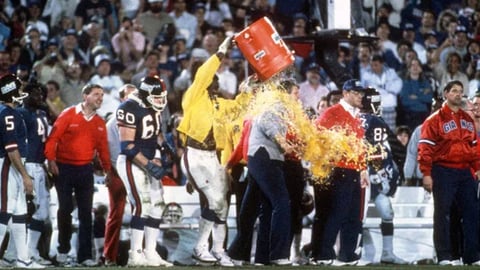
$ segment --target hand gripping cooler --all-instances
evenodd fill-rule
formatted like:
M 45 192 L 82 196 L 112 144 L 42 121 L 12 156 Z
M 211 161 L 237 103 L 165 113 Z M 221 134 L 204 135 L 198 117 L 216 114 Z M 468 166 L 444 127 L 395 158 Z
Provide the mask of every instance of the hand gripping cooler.
M 267 17 L 263 17 L 244 29 L 234 37 L 236 43 L 238 47 L 257 74 L 260 80 L 264 81 L 291 65 L 294 61 L 294 56 L 280 36 L 274 27 L 272 23 Z

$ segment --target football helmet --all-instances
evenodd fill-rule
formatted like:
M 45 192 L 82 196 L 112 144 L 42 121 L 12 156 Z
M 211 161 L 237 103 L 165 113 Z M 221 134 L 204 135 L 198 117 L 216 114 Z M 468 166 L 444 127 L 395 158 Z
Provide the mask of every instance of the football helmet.
M 29 83 L 24 87 L 23 92 L 29 95 L 25 98 L 24 103 L 25 106 L 30 108 L 37 109 L 42 108 L 45 103 L 46 99 L 46 92 L 45 88 L 42 84 L 36 83 Z
M 139 92 L 139 96 L 143 102 L 147 105 L 151 105 L 154 110 L 159 111 L 163 111 L 167 103 L 167 93 L 165 84 L 162 79 L 157 76 L 147 76 L 142 79 L 139 88 L 138 87 Z
M 0 78 L 0 101 L 2 101 L 8 103 L 16 103 L 21 104 L 24 98 L 25 98 L 29 95 L 28 94 L 21 91 L 22 85 L 21 81 L 14 75 L 12 74 L 8 74 Z
M 381 95 L 375 88 L 369 87 L 365 89 L 365 94 L 363 98 L 362 99 L 362 107 L 363 105 L 362 111 L 366 113 L 370 113 L 379 116 L 381 115 Z
M 183 210 L 181 206 L 177 203 L 173 202 L 169 202 L 166 206 L 163 212 L 162 217 L 163 222 L 169 224 L 176 224 L 181 223 L 181 221 L 183 217 Z

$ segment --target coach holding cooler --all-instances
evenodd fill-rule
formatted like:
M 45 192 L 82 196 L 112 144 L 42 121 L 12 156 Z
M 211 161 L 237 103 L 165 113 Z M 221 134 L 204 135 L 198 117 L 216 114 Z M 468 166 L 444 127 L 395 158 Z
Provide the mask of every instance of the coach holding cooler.
M 55 184 L 58 195 L 59 206 L 57 218 L 59 234 L 58 238 L 59 246 L 56 260 L 60 264 L 65 264 L 70 247 L 70 241 L 72 233 L 72 218 L 71 214 L 74 208 L 73 201 L 74 192 L 78 209 L 79 229 L 79 245 L 77 258 L 79 263 L 90 268 L 98 263 L 92 260 L 92 212 L 94 181 L 93 177 L 94 169 L 92 163 L 93 159 L 97 155 L 107 175 L 106 182 L 111 178 L 112 168 L 110 160 L 105 122 L 100 116 L 96 114 L 96 110 L 102 105 L 103 97 L 103 87 L 93 84 L 87 84 L 82 90 L 83 102 L 64 110 L 55 121 L 53 128 L 46 142 L 45 149 L 45 155 L 47 159 L 50 172 L 58 177 Z
M 480 177 L 480 158 L 476 148 L 477 138 L 473 119 L 461 108 L 464 89 L 460 81 L 454 80 L 446 84 L 443 94 L 446 101 L 441 108 L 426 119 L 422 126 L 418 149 L 418 158 L 420 169 L 423 174 L 423 187 L 429 192 L 433 192 L 434 204 L 434 243 L 439 265 L 453 265 L 452 258 L 450 228 L 450 211 L 455 200 L 458 205 L 462 220 L 463 230 L 463 263 L 469 265 L 480 265 L 480 259 L 477 248 L 478 242 L 478 213 L 477 182 L 472 174 L 472 168 L 477 179 Z

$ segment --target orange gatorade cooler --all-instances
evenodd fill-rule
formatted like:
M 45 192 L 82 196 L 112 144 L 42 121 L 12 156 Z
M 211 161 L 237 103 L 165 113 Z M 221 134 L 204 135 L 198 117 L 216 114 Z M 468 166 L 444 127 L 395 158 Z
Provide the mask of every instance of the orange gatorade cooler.
M 267 17 L 263 17 L 244 29 L 234 37 L 236 44 L 240 50 L 258 75 L 259 79 L 265 81 L 286 68 L 294 62 L 294 56 L 280 36 L 274 27 L 272 23 Z

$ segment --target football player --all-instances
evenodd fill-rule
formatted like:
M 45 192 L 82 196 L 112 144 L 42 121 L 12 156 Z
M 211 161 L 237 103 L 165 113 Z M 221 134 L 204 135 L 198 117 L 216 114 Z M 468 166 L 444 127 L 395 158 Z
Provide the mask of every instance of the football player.
M 191 183 L 200 194 L 201 202 L 201 216 L 199 220 L 199 234 L 197 242 L 194 248 L 192 257 L 201 264 L 212 264 L 217 263 L 223 266 L 235 266 L 224 250 L 224 243 L 226 236 L 226 218 L 228 214 L 228 204 L 226 198 L 228 187 L 225 168 L 220 165 L 216 150 L 223 147 L 225 131 L 216 119 L 227 106 L 228 101 L 219 97 L 219 87 L 218 78 L 215 73 L 219 67 L 222 60 L 231 44 L 231 38 L 226 38 L 219 47 L 217 52 L 199 67 L 192 84 L 185 93 L 182 102 L 182 107 L 184 111 L 184 116 L 177 129 L 181 134 L 183 140 L 187 145 L 181 161 L 182 170 Z M 210 252 L 208 240 L 212 232 L 212 252 Z
M 21 92 L 21 83 L 18 78 L 13 75 L 4 75 L 0 80 L 0 145 L 1 180 L 0 191 L 0 233 L 0 240 L 3 241 L 8 226 L 16 248 L 17 259 L 16 260 L 16 267 L 23 268 L 45 268 L 29 258 L 26 235 L 27 205 L 25 194 L 32 196 L 34 191 L 32 178 L 28 173 L 23 164 L 27 155 L 26 129 L 20 113 L 14 109 L 17 104 L 21 104 L 23 100 L 28 94 Z
M 27 153 L 25 167 L 29 175 L 33 177 L 34 190 L 35 194 L 34 201 L 35 211 L 32 216 L 28 226 L 27 243 L 30 257 L 41 265 L 51 265 L 50 261 L 40 257 L 37 247 L 45 223 L 48 219 L 49 204 L 50 196 L 48 189 L 45 164 L 44 144 L 48 135 L 48 124 L 47 115 L 45 111 L 45 93 L 46 91 L 42 85 L 37 83 L 29 83 L 24 88 L 24 92 L 30 95 L 24 99 L 23 106 L 16 108 L 21 114 L 25 123 L 27 132 Z
M 392 133 L 389 127 L 381 117 L 380 105 L 381 97 L 378 91 L 373 88 L 367 88 L 364 96 L 362 100 L 363 106 L 361 117 L 362 125 L 365 130 L 365 139 L 375 148 L 375 152 L 369 156 L 368 171 L 371 189 L 371 197 L 375 204 L 376 208 L 381 216 L 381 229 L 383 244 L 382 249 L 381 262 L 388 264 L 405 264 L 409 263 L 393 254 L 393 234 L 394 230 L 393 223 L 394 214 L 390 198 L 395 193 L 399 179 L 399 170 L 394 161 L 388 138 Z
M 128 266 L 171 266 L 172 264 L 162 259 L 156 250 L 157 240 L 163 211 L 165 207 L 161 178 L 167 174 L 167 170 L 163 168 L 161 163 L 155 160 L 155 151 L 161 143 L 161 113 L 167 105 L 167 92 L 164 82 L 156 76 L 148 76 L 143 78 L 138 89 L 132 92 L 127 100 L 120 105 L 116 112 L 116 118 L 118 123 L 121 151 L 117 161 L 117 171 L 125 186 L 128 198 L 133 207 L 131 223 L 131 236 Z M 142 249 L 144 237 L 145 239 L 145 249 Z

